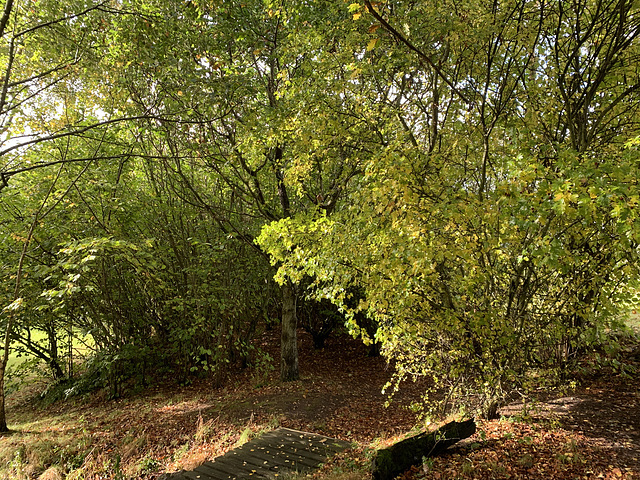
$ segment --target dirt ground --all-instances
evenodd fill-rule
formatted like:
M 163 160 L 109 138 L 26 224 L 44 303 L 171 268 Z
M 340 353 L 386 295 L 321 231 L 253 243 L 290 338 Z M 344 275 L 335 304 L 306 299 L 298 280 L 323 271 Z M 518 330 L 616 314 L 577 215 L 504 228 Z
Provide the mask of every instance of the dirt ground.
M 329 337 L 325 350 L 314 350 L 311 336 L 300 330 L 299 341 L 301 380 L 285 384 L 278 382 L 276 360 L 258 376 L 254 370 L 235 371 L 221 387 L 213 388 L 206 379 L 188 386 L 160 385 L 112 402 L 98 396 L 41 408 L 17 396 L 9 399 L 8 414 L 30 422 L 15 440 L 26 443 L 28 434 L 62 431 L 85 436 L 89 452 L 84 458 L 85 478 L 114 478 L 112 456 L 116 455 L 127 478 L 156 478 L 164 472 L 193 468 L 201 462 L 219 455 L 260 431 L 281 426 L 318 433 L 354 442 L 361 446 L 330 463 L 319 474 L 321 479 L 329 468 L 359 468 L 366 460 L 365 448 L 384 446 L 406 434 L 416 425 L 417 417 L 410 405 L 419 400 L 425 384 L 407 383 L 387 409 L 384 405 L 387 397 L 380 392 L 392 373 L 383 358 L 368 357 L 366 347 L 359 342 L 344 336 Z M 503 409 L 501 420 L 478 422 L 478 433 L 446 454 L 406 473 L 405 480 L 428 478 L 601 478 L 622 479 L 640 478 L 640 381 L 609 372 L 604 375 L 578 378 L 578 388 L 560 393 L 546 392 L 535 402 L 511 405 Z M 274 359 L 278 358 L 277 332 L 266 332 L 259 347 Z M 635 351 L 629 351 L 632 361 L 638 363 Z

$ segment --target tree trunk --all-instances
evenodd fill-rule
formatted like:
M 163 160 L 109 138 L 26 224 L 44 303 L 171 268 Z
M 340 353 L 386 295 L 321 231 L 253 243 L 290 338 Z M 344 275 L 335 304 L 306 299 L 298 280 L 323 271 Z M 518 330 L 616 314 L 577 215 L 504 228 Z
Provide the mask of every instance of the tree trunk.
M 4 341 L 2 346 L 4 350 L 2 358 L 0 358 L 0 433 L 9 431 L 6 421 L 5 400 L 6 395 L 4 390 L 6 369 L 9 357 L 9 350 L 11 343 L 11 336 L 15 315 L 15 311 L 11 311 L 7 317 L 6 328 L 4 334 Z M 35 213 L 26 240 L 23 245 L 19 259 L 15 282 L 13 297 L 14 303 L 18 300 L 20 291 L 24 261 L 35 229 L 40 217 L 40 215 L 59 178 L 60 172 L 51 185 L 43 202 Z
M 51 328 L 47 328 L 47 333 L 49 341 L 49 359 L 48 361 L 54 380 L 57 381 L 64 379 L 65 375 L 59 362 L 58 349 L 58 340 L 56 334 L 54 325 L 50 325 Z
M 296 295 L 293 286 L 290 281 L 286 281 L 282 288 L 283 297 L 282 314 L 281 355 L 281 379 L 283 382 L 290 381 L 294 381 L 299 379 L 298 355 L 296 329 L 297 325 L 296 308 Z
M 5 373 L 6 366 L 3 362 L 0 366 L 0 433 L 5 433 L 9 431 L 6 420 L 5 405 L 5 391 L 4 387 Z M 0 362 L 2 362 L 1 358 Z
M 432 432 L 425 432 L 406 439 L 386 448 L 377 451 L 373 461 L 372 479 L 377 480 L 392 480 L 410 468 L 414 465 L 420 465 L 425 457 L 436 455 L 457 442 L 474 434 L 476 430 L 475 420 L 471 419 L 464 422 L 451 422 Z

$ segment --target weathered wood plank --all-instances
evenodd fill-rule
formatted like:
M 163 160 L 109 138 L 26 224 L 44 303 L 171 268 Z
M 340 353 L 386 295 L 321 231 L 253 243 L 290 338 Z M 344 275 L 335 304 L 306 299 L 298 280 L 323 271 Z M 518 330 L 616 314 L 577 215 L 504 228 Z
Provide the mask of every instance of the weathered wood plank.
M 322 457 L 326 457 L 332 455 L 349 447 L 349 443 L 315 434 L 310 434 L 288 429 L 279 429 L 274 432 L 282 432 L 278 435 L 274 434 L 268 434 L 264 435 L 255 441 L 255 446 L 262 447 L 264 446 L 282 448 L 285 446 L 290 446 L 297 449 L 301 449 L 307 452 L 312 452 Z
M 255 453 L 259 453 L 263 455 L 268 455 L 264 452 L 268 451 L 273 452 L 269 454 L 273 458 L 286 457 L 287 455 L 300 457 L 317 462 L 316 464 L 325 462 L 327 458 L 327 455 L 322 455 L 312 451 L 289 444 L 285 443 L 276 443 L 269 446 L 258 446 L 254 449 L 252 449 L 247 453 L 251 454 Z M 245 452 L 241 452 L 243 455 Z
M 250 462 L 261 462 L 263 467 L 267 467 L 268 469 L 277 471 L 288 470 L 294 470 L 311 469 L 316 468 L 319 464 L 325 462 L 326 457 L 319 461 L 317 460 L 308 459 L 301 455 L 279 451 L 277 456 L 273 456 L 274 449 L 268 450 L 253 450 L 242 452 L 242 458 Z
M 235 477 L 242 478 L 240 475 L 245 474 L 248 476 L 253 478 L 253 474 L 257 473 L 257 469 L 241 468 L 236 465 L 231 465 L 224 461 L 224 457 L 217 457 L 214 461 L 207 464 L 210 468 L 228 475 L 230 479 Z
M 235 458 L 226 454 L 225 456 L 217 458 L 212 464 L 212 468 L 216 468 L 216 466 L 224 470 L 229 471 L 235 474 L 239 472 L 248 472 L 252 478 L 267 478 L 268 465 L 256 465 L 245 461 L 241 458 Z
M 184 476 L 185 471 L 179 471 L 181 472 L 166 473 L 161 475 L 158 479 L 159 480 L 190 480 L 188 477 Z
M 414 465 L 420 465 L 424 457 L 438 454 L 457 442 L 474 434 L 476 430 L 476 425 L 473 419 L 462 422 L 451 422 L 432 432 L 424 432 L 401 441 L 387 448 L 378 450 L 373 460 L 372 480 L 392 480 Z
M 186 471 L 181 475 L 185 478 L 191 480 L 216 480 L 211 477 L 200 472 L 192 471 Z
M 210 478 L 214 480 L 229 480 L 230 475 L 222 473 L 218 470 L 212 469 L 208 467 L 205 462 L 205 464 L 199 466 L 194 469 L 194 472 L 198 472 L 202 473 L 206 475 Z
M 257 464 L 257 465 L 265 467 L 269 466 L 273 469 L 273 466 L 286 466 L 293 462 L 305 463 L 305 456 L 294 454 L 283 451 L 278 451 L 278 454 L 274 456 L 275 449 L 263 450 L 259 449 L 244 450 L 246 451 L 234 453 L 249 463 Z M 311 467 L 317 466 L 317 462 L 313 460 L 307 460 L 307 464 Z M 326 461 L 325 457 L 322 461 Z
M 165 476 L 165 480 L 261 480 L 272 479 L 289 472 L 304 472 L 312 470 L 327 461 L 328 457 L 349 447 L 350 443 L 320 435 L 282 428 L 267 433 L 211 461 L 206 462 L 189 472 L 180 472 Z
M 340 440 L 331 438 L 316 434 L 289 429 L 282 428 L 273 432 L 280 432 L 274 437 L 286 441 L 290 441 L 294 443 L 299 443 L 305 446 L 306 450 L 321 451 L 330 451 L 336 453 L 349 447 L 350 443 Z

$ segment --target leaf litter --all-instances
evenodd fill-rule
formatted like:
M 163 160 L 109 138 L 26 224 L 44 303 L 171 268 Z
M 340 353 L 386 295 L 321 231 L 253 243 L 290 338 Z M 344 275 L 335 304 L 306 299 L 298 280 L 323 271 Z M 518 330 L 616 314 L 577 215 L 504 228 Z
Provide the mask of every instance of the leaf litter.
M 278 382 L 276 368 L 257 386 L 250 370 L 232 371 L 223 388 L 214 388 L 204 379 L 182 388 L 171 384 L 159 385 L 118 400 L 108 400 L 99 395 L 42 408 L 20 397 L 10 399 L 9 414 L 22 424 L 15 435 L 0 439 L 0 448 L 33 442 L 45 432 L 82 437 L 74 468 L 88 479 L 131 478 L 156 479 L 164 472 L 195 468 L 198 464 L 222 454 L 264 431 L 280 426 L 313 432 L 354 442 L 355 447 L 337 456 L 309 478 L 327 479 L 331 472 L 346 472 L 344 478 L 366 478 L 372 449 L 386 446 L 402 438 L 420 422 L 410 405 L 421 398 L 425 384 L 407 382 L 387 409 L 384 405 L 387 397 L 380 392 L 393 373 L 381 357 L 368 357 L 366 347 L 356 340 L 343 336 L 331 336 L 324 350 L 314 351 L 310 335 L 299 331 L 301 380 L 284 384 Z M 570 392 L 548 392 L 538 400 L 526 405 L 512 405 L 502 410 L 501 420 L 478 421 L 478 432 L 438 457 L 429 459 L 400 476 L 404 480 L 461 478 L 466 479 L 640 479 L 640 411 L 638 381 L 615 373 L 602 372 L 598 375 L 579 377 L 579 387 Z M 278 358 L 276 332 L 267 332 L 260 347 L 274 358 Z M 31 467 L 33 478 L 61 460 L 59 456 Z

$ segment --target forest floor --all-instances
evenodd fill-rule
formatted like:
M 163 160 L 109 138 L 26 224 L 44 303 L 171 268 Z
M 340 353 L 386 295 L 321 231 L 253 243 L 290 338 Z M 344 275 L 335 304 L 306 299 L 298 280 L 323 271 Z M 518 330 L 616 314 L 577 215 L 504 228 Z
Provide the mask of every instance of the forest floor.
M 344 452 L 311 476 L 318 480 L 353 480 L 367 478 L 372 451 L 402 438 L 420 423 L 410 404 L 419 401 L 423 384 L 406 383 L 388 408 L 381 390 L 393 373 L 382 358 L 366 357 L 366 346 L 345 336 L 329 337 L 325 350 L 314 350 L 310 336 L 300 330 L 299 341 L 301 380 L 285 384 L 278 382 L 274 358 L 278 358 L 276 332 L 267 332 L 261 339 L 260 349 L 269 354 L 258 368 L 237 372 L 220 387 L 214 389 L 206 379 L 188 386 L 158 385 L 115 401 L 98 394 L 45 406 L 34 400 L 37 384 L 10 395 L 7 410 L 13 434 L 0 438 L 0 478 L 53 480 L 68 479 L 156 479 L 164 472 L 190 470 L 265 431 L 280 426 L 309 431 L 354 442 L 354 448 Z M 575 388 L 558 391 L 541 391 L 538 400 L 503 408 L 500 420 L 478 421 L 478 433 L 436 458 L 430 459 L 423 465 L 404 474 L 403 479 L 500 479 L 571 478 L 640 479 L 640 381 L 605 369 L 606 373 L 585 375 L 575 378 Z M 627 361 L 640 369 L 640 349 L 632 344 L 626 350 Z

